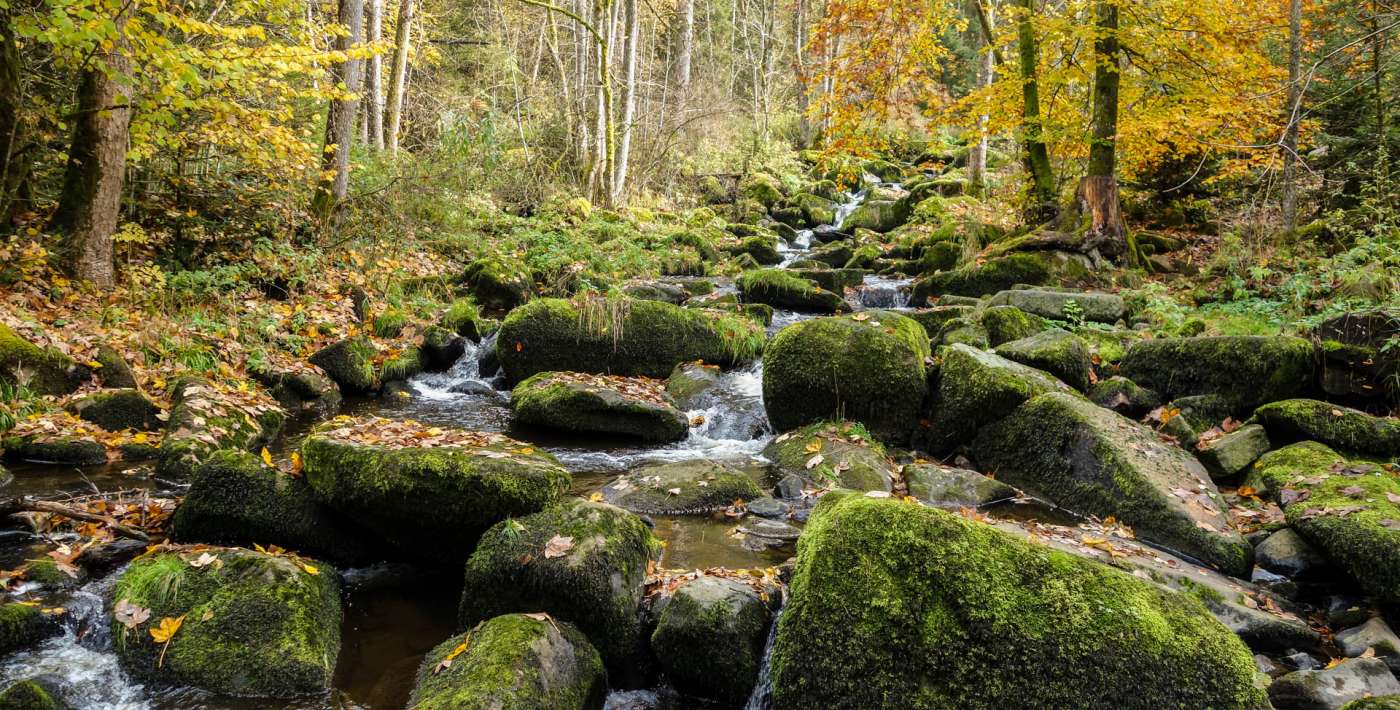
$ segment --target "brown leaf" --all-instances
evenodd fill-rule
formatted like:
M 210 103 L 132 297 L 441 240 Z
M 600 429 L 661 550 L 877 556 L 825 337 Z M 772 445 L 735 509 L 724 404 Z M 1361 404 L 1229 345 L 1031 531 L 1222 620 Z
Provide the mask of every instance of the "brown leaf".
M 556 535 L 546 543 L 543 554 L 546 559 L 551 559 L 561 557 L 568 553 L 574 546 L 574 542 L 572 537 L 568 537 Z

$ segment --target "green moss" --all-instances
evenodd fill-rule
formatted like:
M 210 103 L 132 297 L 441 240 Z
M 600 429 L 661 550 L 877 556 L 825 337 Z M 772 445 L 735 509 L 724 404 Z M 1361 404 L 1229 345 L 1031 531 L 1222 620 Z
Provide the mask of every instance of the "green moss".
M 683 694 L 717 701 L 733 707 L 741 706 L 747 700 L 758 677 L 770 615 L 757 593 L 743 583 L 722 578 L 701 577 L 687 583 L 674 593 L 661 611 L 651 642 L 667 680 Z
M 979 428 L 1003 418 L 1032 397 L 1048 392 L 1067 391 L 1068 387 L 1046 373 L 964 344 L 956 344 L 939 350 L 940 366 L 936 394 L 932 399 L 932 414 L 929 427 L 915 441 L 933 452 L 943 452 L 971 440 Z
M 21 337 L 5 324 L 0 323 L 0 382 L 10 385 L 23 386 L 36 394 L 47 395 L 62 395 L 75 391 L 91 374 L 79 365 L 71 358 L 55 350 L 42 348 Z
M 990 348 L 990 339 L 986 330 L 977 319 L 968 317 L 960 317 L 945 321 L 937 332 L 933 342 L 940 346 L 964 345 L 981 350 Z
M 495 311 L 508 311 L 517 307 L 529 299 L 532 293 L 532 285 L 525 265 L 517 261 L 497 258 L 475 260 L 467 266 L 462 275 L 462 281 L 469 289 L 476 303 L 484 308 Z
M 480 533 L 507 516 L 532 514 L 557 500 L 569 487 L 570 476 L 551 455 L 534 449 L 524 454 L 517 441 L 482 447 L 397 448 L 352 444 L 324 435 L 339 424 L 331 422 L 307 436 L 301 447 L 305 476 L 318 497 L 340 513 L 396 545 L 410 557 L 440 564 L 454 563 L 469 554 Z
M 905 200 L 883 200 L 875 199 L 865 201 L 846 217 L 840 226 L 843 231 L 850 232 L 856 229 L 867 229 L 882 233 L 891 231 L 907 222 L 913 209 Z
M 151 431 L 161 428 L 163 424 L 158 417 L 161 410 L 136 389 L 121 389 L 119 390 L 101 391 L 75 400 L 70 406 L 80 418 L 93 423 L 108 431 L 121 431 L 127 429 Z
M 738 186 L 739 194 L 745 198 L 755 201 L 765 207 L 771 206 L 781 201 L 782 197 L 781 185 L 777 178 L 765 173 L 752 173 L 741 180 Z
M 882 254 L 880 249 L 877 245 L 871 244 L 866 244 L 856 248 L 852 253 L 851 257 L 847 260 L 843 266 L 844 269 L 868 269 L 873 268 L 877 260 L 881 258 Z
M 824 707 L 992 710 L 1011 707 L 1155 709 L 1168 708 L 1260 709 L 1267 706 L 1263 692 L 1253 685 L 1254 666 L 1249 650 L 1194 598 L 1171 592 L 1107 566 L 1038 545 L 1030 545 L 983 524 L 929 508 L 850 495 L 829 494 L 821 501 L 799 542 L 796 567 L 772 655 L 773 703 L 777 710 Z
M 49 622 L 39 607 L 16 603 L 0 603 L 0 655 L 29 647 L 57 631 L 57 627 Z
M 65 706 L 59 704 L 45 687 L 32 680 L 22 680 L 11 685 L 0 693 L 0 710 L 59 710 Z
M 724 464 L 701 460 L 644 465 L 605 485 L 601 492 L 607 502 L 636 513 L 673 515 L 714 513 L 729 506 L 737 500 L 751 501 L 764 495 L 756 482 L 745 472 Z
M 1132 345 L 1122 362 L 1122 374 L 1143 386 L 1154 390 L 1169 400 L 1189 395 L 1216 394 L 1226 399 L 1235 415 L 1244 415 L 1260 404 L 1287 398 L 1306 390 L 1313 381 L 1313 347 L 1309 341 L 1296 337 L 1221 336 L 1217 337 L 1167 338 L 1140 341 Z
M 707 391 L 717 384 L 720 373 L 719 367 L 702 363 L 681 363 L 673 370 L 666 383 L 666 393 L 681 407 L 688 410 L 696 407 L 691 406 L 692 399 Z
M 835 269 L 823 268 L 811 268 L 807 269 L 792 269 L 791 273 L 803 279 L 807 280 L 832 293 L 840 294 L 847 288 L 853 288 L 860 285 L 863 280 L 864 272 L 855 268 L 839 268 Z
M 862 425 L 851 422 L 818 422 L 778 437 L 764 449 L 763 455 L 772 462 L 774 479 L 789 475 L 795 475 L 823 487 L 836 487 L 859 491 L 892 491 L 895 467 L 886 454 L 884 446 L 872 438 Z M 809 469 L 806 465 L 818 453 L 823 460 Z
M 385 358 L 379 365 L 377 380 L 381 383 L 405 381 L 424 370 L 422 354 L 418 347 L 409 347 L 390 357 Z
M 131 563 L 112 590 L 115 603 L 125 601 L 150 610 L 150 620 L 130 630 L 114 617 L 111 621 L 114 646 L 124 669 L 143 680 L 159 680 L 227 694 L 284 697 L 323 692 L 329 687 L 339 649 L 341 612 L 336 570 L 328 566 L 231 548 L 214 548 L 208 553 L 218 560 L 196 567 L 189 563 L 204 554 L 171 552 L 144 556 Z M 148 631 L 166 617 L 184 620 L 168 644 L 156 643 Z
M 1092 355 L 1098 356 L 1100 363 L 1105 366 L 1111 366 L 1116 365 L 1122 361 L 1131 345 L 1142 340 L 1146 337 L 1142 332 L 1130 330 L 1103 330 L 1091 327 L 1076 328 L 1074 333 L 1087 343 Z
M 461 298 L 453 301 L 441 318 L 440 325 L 444 328 L 475 341 L 486 335 L 487 328 L 482 324 L 484 320 L 475 302 L 468 298 Z
M 570 498 L 539 513 L 500 522 L 484 534 L 467 564 L 459 622 L 464 629 L 504 613 L 545 611 L 559 619 L 577 624 L 601 653 L 614 685 L 627 686 L 645 672 L 640 607 L 647 562 L 660 547 L 645 524 L 636 515 L 609 505 Z M 572 546 L 560 556 L 545 557 L 545 545 L 557 536 L 571 539 Z
M 1052 274 L 1052 269 L 1043 256 L 1032 253 L 1018 253 L 988 261 L 983 264 L 970 264 L 951 271 L 936 273 L 915 283 L 912 294 L 912 303 L 918 305 L 926 303 L 929 297 L 947 294 L 970 296 L 984 296 L 1008 289 L 1017 284 L 1044 284 Z
M 413 710 L 586 710 L 599 706 L 606 691 L 606 675 L 599 654 L 573 625 L 548 619 L 536 619 L 518 613 L 495 617 L 469 632 L 452 637 L 427 653 L 418 671 L 417 682 L 407 707 Z M 446 669 L 438 666 L 447 658 L 452 658 Z M 464 643 L 467 650 L 451 656 Z
M 1314 440 L 1340 449 L 1378 456 L 1393 456 L 1400 453 L 1400 421 L 1393 418 L 1371 416 L 1361 411 L 1311 399 L 1291 399 L 1264 405 L 1256 410 L 1253 416 L 1265 426 L 1273 440 L 1278 443 L 1302 440 Z
M 377 385 L 374 362 L 375 349 L 368 339 L 361 336 L 355 336 L 331 344 L 314 353 L 309 359 L 311 363 L 319 367 L 347 393 L 362 393 L 370 391 Z
M 916 321 L 891 312 L 868 311 L 852 316 L 821 318 L 799 322 L 780 331 L 769 345 L 764 355 L 763 396 L 769 420 L 776 429 L 785 430 L 838 416 L 861 422 L 880 438 L 895 442 L 907 441 L 927 389 L 924 360 L 930 355 L 928 335 Z
M 534 375 L 518 384 L 512 391 L 511 407 L 514 418 L 517 423 L 581 432 L 603 433 L 637 437 L 647 441 L 668 442 L 684 439 L 690 429 L 687 416 L 668 401 L 659 403 L 631 394 L 622 386 L 612 387 L 613 383 L 581 382 L 561 376 L 566 373 L 545 372 Z
M 1007 342 L 996 348 L 996 353 L 1013 361 L 1048 372 L 1077 390 L 1084 391 L 1089 387 L 1092 366 L 1088 347 L 1075 335 L 1059 329 L 1050 329 L 1028 337 Z
M 762 349 L 763 328 L 747 318 L 726 312 L 687 309 L 660 302 L 619 299 L 591 299 L 601 304 L 584 308 L 562 299 L 538 299 L 512 312 L 502 324 L 496 350 L 509 380 L 516 383 L 536 373 L 548 371 L 570 371 L 666 377 L 678 362 L 700 360 L 727 368 L 750 360 Z
M 162 442 L 156 472 L 159 476 L 181 480 L 189 478 L 199 464 L 219 449 L 257 450 L 269 444 L 280 432 L 286 420 L 286 413 L 278 407 L 259 412 L 256 418 L 240 409 L 226 416 L 213 415 L 207 407 L 198 407 L 187 403 L 182 395 L 177 397 L 170 411 L 166 435 Z M 208 388 L 208 383 L 195 380 L 194 384 Z
M 1159 440 L 1154 431 L 1074 395 L 1054 392 L 1034 397 L 1005 419 L 980 430 L 973 446 L 976 459 L 999 479 L 1081 514 L 1114 517 L 1133 528 L 1138 537 L 1180 551 L 1234 576 L 1245 576 L 1251 567 L 1252 547 L 1230 528 L 1226 506 L 1199 462 L 1187 452 Z M 1185 500 L 1174 492 L 1179 489 L 1192 492 Z M 946 361 L 943 380 L 948 378 Z
M 736 281 L 742 300 L 751 303 L 762 303 L 775 307 L 809 312 L 828 313 L 842 312 L 851 309 L 839 294 L 826 290 L 788 270 L 778 269 L 761 269 L 744 273 Z
M 967 319 L 973 314 L 974 310 L 973 306 L 959 305 L 939 306 L 908 311 L 901 313 L 922 325 L 927 333 L 931 335 L 938 333 L 944 324 L 955 319 Z
M 52 558 L 44 557 L 27 561 L 23 568 L 25 579 L 52 589 L 67 589 L 76 586 L 80 580 L 80 577 L 71 576 L 60 569 L 56 561 Z M 79 573 L 81 577 L 81 567 Z
M 1394 695 L 1365 698 L 1351 701 L 1342 706 L 1339 710 L 1400 710 L 1400 696 Z
M 1343 457 L 1325 445 L 1314 442 L 1300 442 L 1266 453 L 1255 461 L 1243 484 L 1254 489 L 1258 494 L 1276 498 L 1281 490 L 1297 479 L 1328 471 L 1345 461 Z
M 33 436 L 19 437 L 12 436 L 0 439 L 0 447 L 7 458 L 60 464 L 87 465 L 101 464 L 107 462 L 107 449 L 102 443 L 85 439 L 71 438 L 39 439 Z
M 1000 305 L 990 307 L 981 312 L 980 323 L 986 331 L 991 345 L 996 346 L 1011 341 L 1023 339 L 1050 328 L 1043 318 L 1029 314 L 1013 306 Z
M 398 336 L 409 323 L 409 315 L 398 308 L 389 308 L 377 315 L 374 319 L 371 326 L 375 335 L 382 338 L 393 338 Z

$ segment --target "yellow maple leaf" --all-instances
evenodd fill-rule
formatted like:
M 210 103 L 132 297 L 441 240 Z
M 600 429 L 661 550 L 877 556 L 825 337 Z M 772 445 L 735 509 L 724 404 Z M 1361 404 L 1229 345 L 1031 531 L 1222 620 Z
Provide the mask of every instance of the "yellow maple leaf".
M 310 564 L 301 561 L 300 565 L 305 572 L 311 575 L 319 575 L 319 571 L 318 568 Z
M 166 617 L 161 619 L 157 626 L 150 628 L 149 632 L 153 639 L 158 643 L 168 643 L 181 627 L 185 615 L 177 617 Z
M 268 466 L 273 466 L 273 461 L 272 456 L 269 450 L 265 447 L 263 447 L 260 454 L 263 462 Z

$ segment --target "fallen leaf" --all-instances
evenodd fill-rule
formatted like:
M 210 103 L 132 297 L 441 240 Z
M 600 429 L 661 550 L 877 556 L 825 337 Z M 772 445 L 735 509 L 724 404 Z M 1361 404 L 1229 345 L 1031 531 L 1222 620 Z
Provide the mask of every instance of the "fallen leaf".
M 824 460 L 824 456 L 820 454 L 817 454 L 806 461 L 805 468 L 809 470 L 821 464 Z
M 268 466 L 273 466 L 273 461 L 272 456 L 269 450 L 264 446 L 261 451 L 261 458 L 264 463 Z
M 127 628 L 132 629 L 148 620 L 151 613 L 150 609 L 142 607 L 123 598 L 114 606 L 114 617 Z
M 181 627 L 185 615 L 177 617 L 166 617 L 161 619 L 157 626 L 150 629 L 149 632 L 153 639 L 158 643 L 168 643 Z
M 574 542 L 572 537 L 568 537 L 556 535 L 546 543 L 544 550 L 544 558 L 549 559 L 561 557 L 568 553 L 574 547 Z

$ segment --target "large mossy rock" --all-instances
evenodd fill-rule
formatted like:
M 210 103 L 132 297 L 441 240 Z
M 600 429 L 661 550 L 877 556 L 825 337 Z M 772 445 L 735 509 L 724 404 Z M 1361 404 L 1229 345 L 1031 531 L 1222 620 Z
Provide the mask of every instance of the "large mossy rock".
M 195 470 L 189 490 L 174 514 L 172 536 L 177 541 L 232 545 L 274 544 L 294 551 L 344 564 L 362 565 L 381 558 L 380 551 L 355 528 L 337 516 L 317 498 L 305 478 L 292 476 L 264 463 L 259 456 L 248 452 L 225 450 L 216 453 Z
M 1010 305 L 1037 316 L 1064 321 L 1080 320 L 1104 323 L 1114 323 L 1126 317 L 1127 308 L 1123 298 L 1115 294 L 1088 292 L 1073 292 L 1033 289 L 1013 289 L 995 293 L 988 302 L 994 305 Z
M 1044 331 L 1051 327 L 1043 318 L 1029 314 L 1013 306 L 999 305 L 989 307 L 983 310 L 976 316 L 976 320 L 987 334 L 987 339 L 990 345 L 997 346 L 1007 342 L 1023 339 Z
M 483 308 L 494 311 L 508 311 L 520 305 L 529 299 L 532 293 L 532 284 L 526 267 L 521 262 L 492 258 L 474 260 L 465 268 L 461 277 L 462 282 L 470 292 L 475 302 Z
M 288 368 L 266 367 L 250 367 L 250 376 L 266 387 L 270 395 L 290 414 L 318 418 L 333 416 L 340 408 L 342 397 L 339 387 L 334 381 L 316 371 L 311 367 L 299 364 Z
M 361 394 L 373 390 L 377 385 L 375 362 L 376 352 L 371 342 L 363 336 L 356 336 L 335 342 L 320 349 L 309 358 L 310 363 L 319 367 L 340 387 L 343 392 Z
M 159 417 L 162 410 L 137 389 L 119 389 L 102 391 L 78 398 L 69 405 L 77 416 L 108 431 L 119 432 L 125 430 L 153 431 L 164 426 Z
M 1016 362 L 1045 371 L 1078 390 L 1082 392 L 1088 389 L 1092 370 L 1091 356 L 1087 345 L 1075 335 L 1066 331 L 1056 328 L 1021 339 L 1003 343 L 995 349 L 996 354 Z
M 597 651 L 573 625 L 536 614 L 510 614 L 490 619 L 470 631 L 450 638 L 428 652 L 419 668 L 416 683 L 407 707 L 411 710 L 591 710 L 600 706 L 606 691 L 606 673 Z
M 10 685 L 0 692 L 0 710 L 67 710 L 70 706 L 55 698 L 55 693 L 43 683 L 35 680 L 22 680 Z
M 923 710 L 1029 708 L 1113 708 L 1119 710 L 1157 710 L 1165 708 L 1263 709 L 1268 703 L 1253 682 L 1254 666 L 1249 650 L 1192 596 L 1175 593 L 1107 566 L 1019 540 L 994 528 L 944 512 L 901 502 L 836 493 L 824 496 L 801 538 L 787 606 L 780 618 L 772 658 L 773 707 L 779 710 L 837 707 Z
M 964 344 L 955 344 L 938 350 L 939 364 L 937 387 L 932 398 L 932 409 L 928 428 L 916 437 L 916 442 L 936 453 L 944 452 L 971 440 L 980 428 L 1007 416 L 1023 403 L 1037 395 L 1052 392 L 1069 392 L 1070 388 L 1049 374 Z
M 736 282 L 742 300 L 746 303 L 761 303 L 777 308 L 816 313 L 836 313 L 850 310 L 850 306 L 844 300 L 840 294 L 829 291 L 804 278 L 800 277 L 789 271 L 778 269 L 763 269 L 748 272 L 739 277 Z
M 56 634 L 59 630 L 59 625 L 36 605 L 9 602 L 0 604 L 0 655 L 29 648 L 49 636 Z
M 195 687 L 221 694 L 282 698 L 324 692 L 330 686 L 340 642 L 341 607 L 336 570 L 318 562 L 234 548 L 213 548 L 199 551 L 172 551 L 138 557 L 123 573 L 113 589 L 111 627 L 115 649 L 123 669 L 139 678 Z M 150 632 L 166 619 L 182 621 L 168 643 L 155 642 Z M 120 612 L 127 604 L 150 612 L 146 620 L 127 627 Z
M 974 507 L 1014 498 L 1018 493 L 1013 487 L 975 471 L 949 467 L 934 463 L 916 464 L 906 464 L 901 471 L 909 495 L 938 507 L 951 508 Z
M 666 393 L 663 381 L 640 377 L 632 378 L 581 373 L 545 372 L 534 375 L 515 386 L 511 398 L 511 407 L 516 422 L 574 432 L 612 434 L 657 442 L 671 442 L 685 439 L 689 430 L 689 419 Z
M 601 491 L 606 502 L 636 513 L 676 515 L 713 513 L 734 504 L 736 500 L 751 501 L 764 494 L 757 484 L 746 472 L 726 464 L 703 460 L 647 464 L 636 468 L 605 485 Z
M 1317 441 L 1332 447 L 1363 454 L 1385 457 L 1400 455 L 1400 420 L 1390 417 L 1376 417 L 1357 410 L 1311 399 L 1290 399 L 1267 404 L 1255 410 L 1254 417 L 1267 429 L 1271 442 L 1286 443 L 1307 440 Z
M 1112 516 L 1132 527 L 1140 538 L 1177 550 L 1234 576 L 1248 576 L 1253 550 L 1245 539 L 1229 527 L 1228 508 L 1201 464 L 1187 452 L 1161 441 L 1153 430 L 1081 398 L 1061 393 L 1048 393 L 1029 400 L 1008 417 L 979 431 L 973 448 L 979 464 L 997 473 L 997 478 L 1083 515 Z
M 1045 283 L 1052 275 L 1053 269 L 1047 258 L 1038 253 L 1025 253 L 992 259 L 980 264 L 971 264 L 949 271 L 936 273 L 914 283 L 911 299 L 912 306 L 924 306 L 930 297 L 948 294 L 964 296 L 985 296 L 1008 289 L 1017 284 L 1028 284 L 1035 285 Z
M 317 496 L 338 513 L 394 544 L 410 558 L 443 564 L 466 560 L 479 536 L 494 524 L 509 517 L 527 515 L 553 504 L 567 489 L 572 478 L 551 455 L 501 435 L 422 426 L 412 422 L 339 418 L 314 429 L 300 445 L 305 476 Z
M 495 347 L 508 381 L 515 383 L 543 371 L 566 371 L 666 377 L 678 363 L 696 360 L 727 367 L 751 360 L 762 349 L 763 329 L 751 320 L 735 314 L 683 308 L 663 302 L 591 299 L 582 305 L 561 299 L 538 299 L 510 313 L 501 326 Z
M 763 456 L 771 462 L 774 480 L 800 480 L 820 488 L 836 487 L 859 491 L 892 491 L 897 468 L 887 456 L 883 446 L 870 438 L 869 434 L 861 425 L 848 422 L 833 423 L 821 422 L 777 436 L 763 451 Z
M 907 202 L 902 200 L 885 200 L 873 199 L 864 202 L 848 215 L 839 226 L 843 231 L 852 232 L 859 227 L 881 233 L 889 232 L 903 225 L 909 218 L 912 210 Z
M 733 708 L 742 706 L 750 695 L 759 674 L 771 613 L 757 591 L 746 584 L 726 578 L 702 576 L 685 584 L 658 604 L 657 625 L 651 637 L 651 645 L 662 671 L 673 686 L 684 695 L 712 700 Z
M 64 395 L 74 391 L 91 377 L 91 372 L 68 356 L 54 349 L 42 348 L 20 336 L 5 324 L 0 323 L 0 381 L 8 385 L 23 387 L 38 395 Z
M 821 318 L 795 323 L 779 332 L 766 349 L 763 362 L 763 397 L 769 420 L 780 431 L 839 417 L 862 422 L 876 437 L 893 442 L 906 442 L 918 421 L 918 412 L 927 390 L 925 360 L 929 355 L 929 336 L 915 320 L 891 312 L 867 311 L 852 316 Z
M 649 529 L 637 515 L 607 504 L 569 499 L 538 513 L 498 523 L 483 536 L 467 564 L 459 620 L 463 628 L 505 613 L 545 611 L 557 618 L 577 624 L 601 653 L 614 685 L 626 686 L 640 681 L 646 670 L 640 608 L 648 562 L 660 547 Z
M 176 386 L 155 472 L 165 478 L 183 480 L 192 475 L 196 467 L 215 452 L 222 449 L 255 451 L 270 444 L 281 431 L 287 417 L 284 410 L 264 396 L 231 390 L 203 380 L 187 380 Z
M 1166 400 L 1195 395 L 1218 395 L 1225 400 L 1236 415 L 1246 415 L 1259 405 L 1296 396 L 1306 391 L 1312 384 L 1314 352 L 1312 344 L 1305 339 L 1289 336 L 1211 336 L 1183 338 L 1167 338 L 1139 341 L 1130 346 L 1121 364 L 1122 374 L 1142 386 L 1154 390 Z

